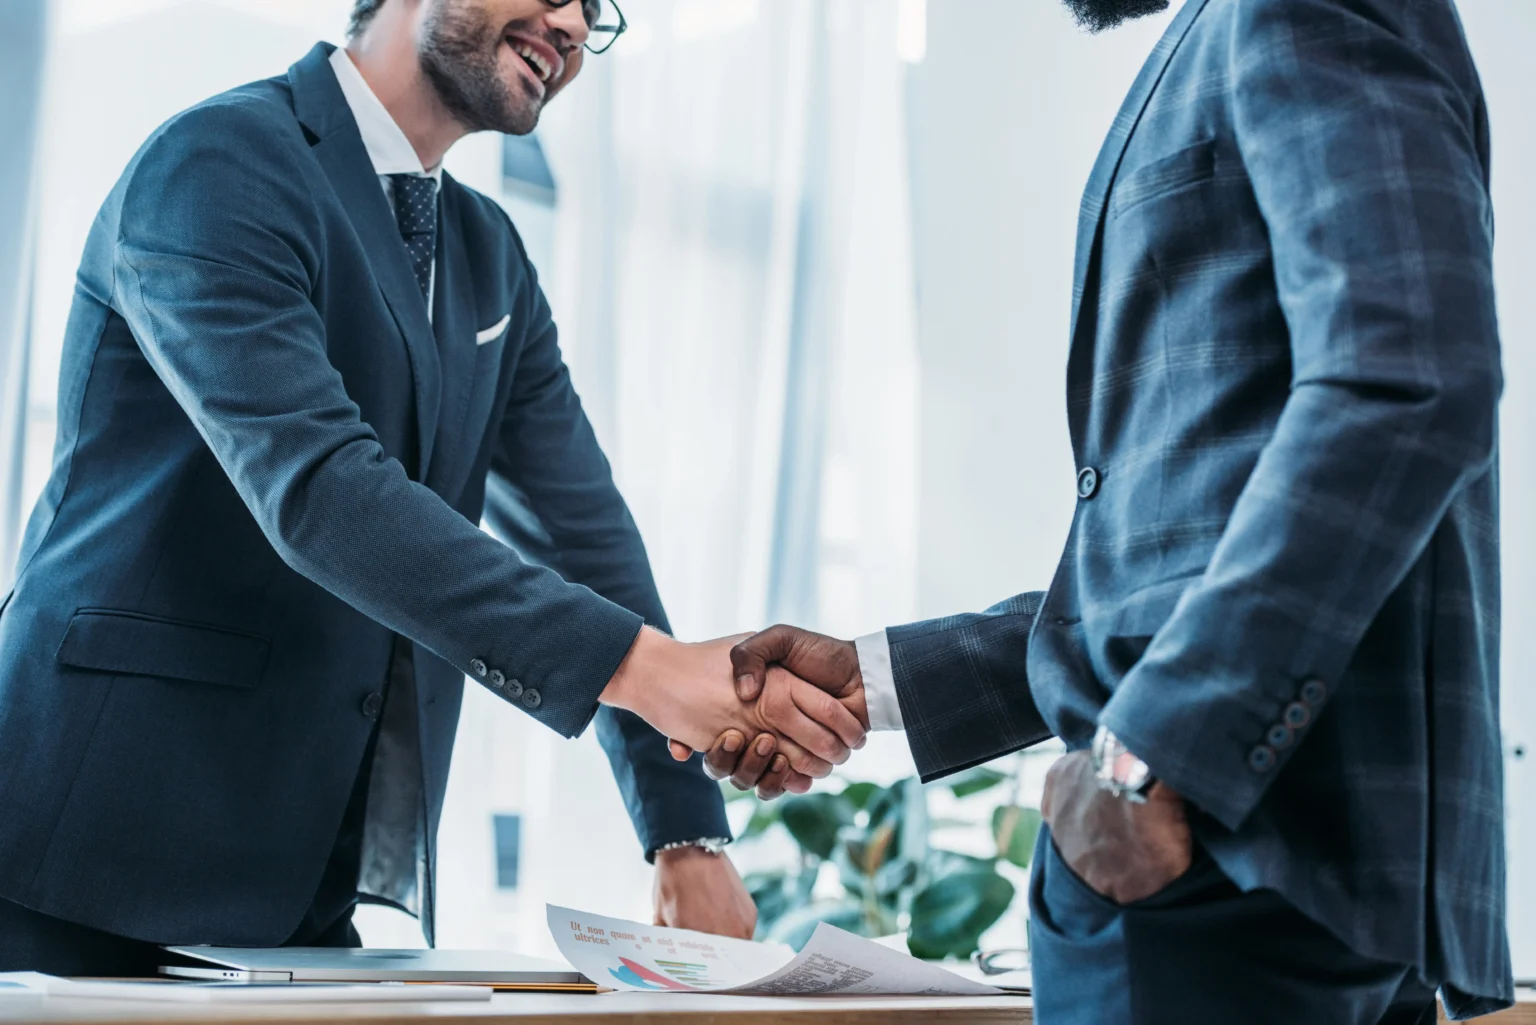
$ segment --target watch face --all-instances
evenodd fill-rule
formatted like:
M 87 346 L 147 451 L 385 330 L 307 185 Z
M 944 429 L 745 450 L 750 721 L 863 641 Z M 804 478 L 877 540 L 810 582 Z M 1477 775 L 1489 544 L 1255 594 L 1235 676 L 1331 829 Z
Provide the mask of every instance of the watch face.
M 1128 751 L 1122 749 L 1115 757 L 1113 767 L 1113 778 L 1117 784 L 1132 791 L 1139 790 L 1147 781 L 1150 771 L 1146 764 Z

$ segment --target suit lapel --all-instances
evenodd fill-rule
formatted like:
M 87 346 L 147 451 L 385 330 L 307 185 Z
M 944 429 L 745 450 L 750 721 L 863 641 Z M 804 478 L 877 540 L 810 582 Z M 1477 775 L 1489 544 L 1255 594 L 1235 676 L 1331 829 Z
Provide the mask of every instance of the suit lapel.
M 467 252 L 460 220 L 462 211 L 456 183 L 445 173 L 441 192 L 437 268 L 433 322 L 442 370 L 442 402 L 436 449 L 443 456 L 433 463 L 427 485 L 440 493 L 455 477 L 459 460 L 448 456 L 465 447 L 455 435 L 464 429 L 465 418 L 474 387 L 474 375 L 477 364 L 476 324 L 472 321 L 476 307 Z
M 359 238 L 387 304 L 404 338 L 413 374 L 418 450 L 417 480 L 425 481 L 431 464 L 441 402 L 441 374 L 436 343 L 423 298 L 392 211 L 359 134 L 358 129 L 328 61 L 333 48 L 321 43 L 288 71 L 298 119 L 318 140 L 312 149 L 336 191 Z
M 1077 342 L 1077 331 L 1092 258 L 1101 241 L 1100 233 L 1109 192 L 1129 140 L 1168 64 L 1195 19 L 1209 0 L 1186 0 L 1185 5 L 1170 24 L 1157 46 L 1144 64 L 1116 117 L 1094 165 L 1081 202 L 1076 244 L 1070 339 L 1074 346 Z

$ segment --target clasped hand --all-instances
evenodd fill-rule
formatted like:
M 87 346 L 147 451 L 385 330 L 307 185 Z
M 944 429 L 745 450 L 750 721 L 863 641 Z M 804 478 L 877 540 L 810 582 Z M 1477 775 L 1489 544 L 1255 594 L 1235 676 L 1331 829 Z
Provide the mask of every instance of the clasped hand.
M 670 738 L 673 756 L 684 760 L 697 751 L 706 752 L 706 768 L 714 778 L 730 778 L 740 789 L 756 788 L 765 799 L 790 791 L 802 793 L 863 744 L 869 723 L 854 644 L 780 625 L 759 633 L 687 645 L 645 629 L 603 695 L 604 703 L 633 711 Z

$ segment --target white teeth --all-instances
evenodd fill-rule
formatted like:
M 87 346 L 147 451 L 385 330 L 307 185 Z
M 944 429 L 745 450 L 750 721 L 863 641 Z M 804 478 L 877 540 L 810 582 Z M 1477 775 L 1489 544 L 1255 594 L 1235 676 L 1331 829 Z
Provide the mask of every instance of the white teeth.
M 552 69 L 542 56 L 524 44 L 513 43 L 515 51 L 526 60 L 538 75 L 541 80 L 547 82 L 551 75 Z

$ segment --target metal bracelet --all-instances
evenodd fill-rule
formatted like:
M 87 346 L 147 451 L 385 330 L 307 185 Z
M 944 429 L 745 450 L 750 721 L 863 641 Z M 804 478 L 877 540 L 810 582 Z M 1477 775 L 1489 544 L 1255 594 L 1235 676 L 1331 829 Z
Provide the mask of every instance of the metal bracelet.
M 722 855 L 727 845 L 731 842 L 730 838 L 718 837 L 706 837 L 696 839 L 669 843 L 656 848 L 655 853 L 685 848 L 695 847 L 703 850 L 712 855 Z

